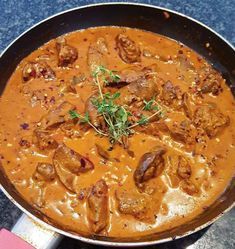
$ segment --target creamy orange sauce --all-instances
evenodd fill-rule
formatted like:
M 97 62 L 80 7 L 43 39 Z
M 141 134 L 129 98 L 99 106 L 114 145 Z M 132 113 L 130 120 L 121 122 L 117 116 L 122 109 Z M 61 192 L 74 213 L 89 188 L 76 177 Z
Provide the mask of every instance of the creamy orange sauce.
M 54 136 L 59 143 L 63 142 L 70 148 L 89 159 L 96 168 L 83 174 L 76 176 L 75 185 L 78 193 L 70 193 L 57 178 L 43 188 L 43 197 L 46 204 L 39 210 L 65 229 L 79 233 L 91 233 L 87 216 L 87 202 L 79 200 L 78 195 L 80 189 L 89 187 L 100 179 L 104 179 L 108 185 L 109 207 L 108 226 L 100 233 L 106 236 L 123 237 L 137 236 L 161 231 L 178 226 L 192 219 L 201 213 L 218 198 L 228 185 L 234 173 L 235 167 L 235 131 L 234 126 L 235 103 L 230 90 L 225 81 L 221 82 L 223 91 L 217 96 L 206 94 L 201 98 L 191 94 L 194 109 L 202 103 L 214 102 L 221 112 L 230 117 L 230 123 L 224 130 L 215 137 L 207 140 L 207 148 L 197 153 L 186 150 L 182 144 L 172 139 L 167 133 L 161 138 L 138 132 L 129 138 L 130 150 L 134 152 L 134 157 L 131 157 L 123 147 L 115 145 L 113 150 L 109 152 L 111 157 L 120 160 L 111 160 L 106 162 L 98 155 L 95 144 L 100 144 L 106 151 L 111 146 L 107 138 L 97 136 L 94 130 L 90 129 L 77 138 L 70 138 L 59 133 Z M 141 62 L 136 63 L 142 67 L 156 63 L 158 67 L 157 73 L 159 77 L 165 81 L 169 80 L 179 87 L 184 92 L 188 92 L 190 87 L 195 85 L 195 77 L 197 70 L 206 63 L 204 59 L 190 49 L 177 42 L 156 34 L 139 30 L 115 27 L 101 27 L 88 29 L 67 34 L 66 39 L 68 44 L 76 48 L 78 52 L 78 58 L 71 66 L 62 68 L 58 66 L 58 60 L 55 45 L 55 40 L 50 41 L 29 55 L 20 63 L 11 77 L 0 100 L 0 141 L 1 161 L 7 175 L 22 197 L 33 205 L 40 191 L 40 186 L 32 178 L 38 162 L 52 162 L 54 150 L 42 151 L 32 142 L 32 134 L 42 116 L 65 100 L 75 105 L 78 111 L 83 114 L 86 100 L 94 91 L 93 81 L 87 63 L 87 53 L 89 45 L 100 37 L 105 38 L 109 50 L 106 67 L 113 70 L 122 70 L 128 66 L 119 56 L 116 49 L 115 38 L 119 33 L 123 32 L 134 40 L 141 50 L 147 49 L 160 57 L 171 58 L 166 61 L 160 60 L 156 57 L 149 58 L 141 55 Z M 163 145 L 168 149 L 164 156 L 165 166 L 161 175 L 149 181 L 157 190 L 150 196 L 152 200 L 151 204 L 155 210 L 155 222 L 151 224 L 141 221 L 130 215 L 119 212 L 114 192 L 118 189 L 130 190 L 139 193 L 132 176 L 142 155 L 152 150 L 159 145 Z M 183 155 L 189 160 L 192 170 L 191 180 L 200 190 L 200 194 L 190 195 L 184 192 L 178 187 L 173 188 L 169 176 L 169 158 L 177 155 Z M 45 61 L 55 72 L 56 76 L 55 80 L 47 81 L 43 78 L 36 78 L 24 83 L 22 79 L 22 69 L 28 61 Z M 76 93 L 62 93 L 65 81 L 70 83 L 74 75 L 78 75 L 82 73 L 86 75 L 86 82 L 76 85 Z M 196 70 L 185 70 L 174 60 L 181 49 L 194 66 Z M 166 123 L 170 124 L 185 117 L 182 110 L 168 110 Z M 32 103 L 32 92 L 38 89 L 42 90 L 43 100 Z M 22 139 L 27 140 L 30 144 L 29 148 L 23 147 L 19 144 Z M 215 155 L 218 159 L 214 165 L 210 163 Z M 20 127 L 24 122 L 29 125 L 27 129 Z M 56 99 L 50 101 L 52 96 Z

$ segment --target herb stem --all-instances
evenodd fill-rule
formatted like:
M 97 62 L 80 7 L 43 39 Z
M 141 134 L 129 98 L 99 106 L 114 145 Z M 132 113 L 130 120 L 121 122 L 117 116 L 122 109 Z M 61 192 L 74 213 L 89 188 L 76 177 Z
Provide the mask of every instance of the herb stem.
M 88 124 L 99 134 L 104 136 L 108 136 L 108 134 L 104 133 L 98 129 L 89 121 Z
M 101 99 L 104 99 L 101 87 L 99 79 L 99 75 L 97 73 L 96 78 L 96 80 L 95 80 L 99 90 L 99 93 L 101 97 Z
M 152 118 L 162 112 L 161 111 L 160 109 L 159 111 L 158 111 L 147 117 L 146 116 L 146 121 L 150 120 Z M 130 129 L 131 129 L 141 124 L 137 122 L 136 123 L 128 127 Z

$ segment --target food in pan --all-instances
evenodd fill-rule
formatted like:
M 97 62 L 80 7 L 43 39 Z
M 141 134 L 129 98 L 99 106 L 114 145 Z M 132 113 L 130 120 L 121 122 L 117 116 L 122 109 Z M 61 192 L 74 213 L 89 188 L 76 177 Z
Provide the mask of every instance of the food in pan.
M 202 57 L 187 47 L 178 42 L 156 34 L 140 30 L 120 27 L 99 27 L 70 33 L 50 41 L 23 59 L 10 78 L 0 102 L 0 135 L 1 163 L 7 175 L 21 196 L 29 203 L 45 215 L 46 219 L 70 231 L 77 233 L 118 237 L 137 236 L 170 229 L 191 220 L 201 213 L 220 196 L 229 183 L 233 175 L 235 166 L 235 134 L 234 121 L 235 103 L 232 94 L 223 77 Z

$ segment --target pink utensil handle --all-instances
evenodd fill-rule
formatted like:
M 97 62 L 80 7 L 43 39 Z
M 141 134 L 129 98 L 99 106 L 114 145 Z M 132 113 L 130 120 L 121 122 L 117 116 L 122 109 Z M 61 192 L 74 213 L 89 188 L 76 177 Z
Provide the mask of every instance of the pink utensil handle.
M 9 231 L 5 229 L 1 229 L 0 232 L 0 248 L 3 249 L 35 249 L 34 247 L 23 240 L 19 237 Z

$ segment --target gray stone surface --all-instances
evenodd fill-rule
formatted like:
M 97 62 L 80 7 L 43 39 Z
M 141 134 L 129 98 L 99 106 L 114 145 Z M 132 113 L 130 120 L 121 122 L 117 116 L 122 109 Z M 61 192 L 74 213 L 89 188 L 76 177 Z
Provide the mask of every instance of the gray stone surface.
M 51 15 L 64 10 L 82 5 L 105 1 L 91 1 L 83 0 L 79 1 L 73 0 L 29 0 L 0 0 L 0 52 L 15 38 L 22 32 L 39 21 Z M 132 1 L 157 5 L 181 12 L 190 16 L 208 25 L 222 35 L 235 46 L 235 0 L 196 0 L 192 1 L 188 0 L 166 0 L 164 1 L 146 0 L 144 1 Z M 230 249 L 235 248 L 235 208 L 221 219 L 208 228 L 202 231 L 183 239 L 151 248 L 166 249 L 170 249 L 174 248 L 179 249 L 183 248 L 192 249 Z M 3 227 L 10 229 L 21 213 L 4 195 L 0 190 L 0 228 Z M 73 249 L 78 248 L 91 249 L 99 247 L 92 246 L 73 240 L 65 238 L 62 242 L 58 249 Z

